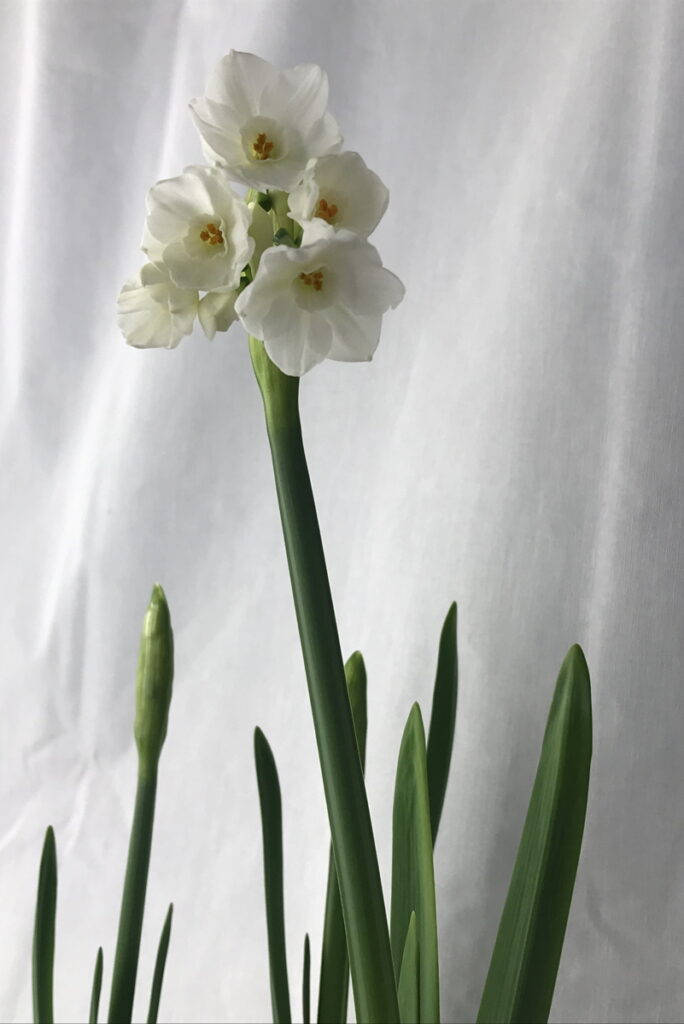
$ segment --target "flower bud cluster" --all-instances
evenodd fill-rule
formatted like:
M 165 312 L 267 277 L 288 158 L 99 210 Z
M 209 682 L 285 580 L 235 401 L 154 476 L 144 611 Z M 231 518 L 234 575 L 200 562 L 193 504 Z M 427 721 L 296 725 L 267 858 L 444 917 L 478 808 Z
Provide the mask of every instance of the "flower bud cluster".
M 269 356 L 283 372 L 297 377 L 325 358 L 348 361 L 370 360 L 379 340 L 382 315 L 400 302 L 405 292 L 400 281 L 383 266 L 377 251 L 367 240 L 388 207 L 388 190 L 356 152 L 342 152 L 338 125 L 327 110 L 328 86 L 326 74 L 316 65 L 301 65 L 282 71 L 252 54 L 231 51 L 214 70 L 204 95 L 189 104 L 209 166 L 189 166 L 180 176 L 158 182 L 149 190 L 142 248 L 148 262 L 123 287 L 118 300 L 118 323 L 128 343 L 136 347 L 176 347 L 193 329 L 196 317 L 209 339 L 239 319 L 249 334 L 263 341 Z M 234 186 L 248 187 L 239 195 Z

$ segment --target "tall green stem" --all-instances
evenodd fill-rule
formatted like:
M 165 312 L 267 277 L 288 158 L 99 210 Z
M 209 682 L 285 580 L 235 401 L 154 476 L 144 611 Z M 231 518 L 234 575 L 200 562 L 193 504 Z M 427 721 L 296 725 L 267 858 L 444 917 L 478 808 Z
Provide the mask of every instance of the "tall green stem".
M 302 439 L 298 405 L 298 379 L 286 376 L 270 361 L 261 342 L 250 337 L 250 350 L 264 405 L 280 511 L 325 792 L 346 931 L 357 1018 L 361 1024 L 393 1024 L 398 1021 L 398 1006 L 385 908 L 370 816 L 347 691 L 345 674 L 319 528 Z
M 131 832 L 113 973 L 109 1018 L 110 1024 L 127 1024 L 131 1021 L 150 857 L 157 783 L 157 770 L 148 774 L 140 772 L 138 778 L 133 822 Z
M 163 589 L 155 584 L 143 624 L 136 680 L 136 709 L 134 732 L 138 754 L 138 773 L 135 807 L 130 837 L 109 1006 L 109 1024 L 130 1024 L 134 998 L 152 839 L 157 785 L 158 763 L 166 735 L 173 680 L 173 637 L 169 611 Z

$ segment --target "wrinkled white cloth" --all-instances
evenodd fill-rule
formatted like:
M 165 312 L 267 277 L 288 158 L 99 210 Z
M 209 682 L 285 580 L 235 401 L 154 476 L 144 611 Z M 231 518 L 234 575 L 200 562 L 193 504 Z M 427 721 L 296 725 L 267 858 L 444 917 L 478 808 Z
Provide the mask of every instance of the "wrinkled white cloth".
M 325 810 L 259 397 L 240 327 L 208 343 L 199 329 L 175 351 L 132 351 L 116 331 L 115 304 L 120 285 L 138 268 L 146 189 L 203 157 L 187 106 L 218 59 L 231 48 L 252 51 L 282 66 L 313 60 L 330 74 L 330 106 L 346 139 L 391 188 L 390 210 L 372 240 L 407 287 L 405 303 L 387 316 L 373 364 L 323 364 L 301 382 L 304 429 L 344 651 L 363 650 L 369 674 L 368 785 L 383 875 L 389 889 L 391 802 L 398 741 L 412 701 L 419 698 L 427 720 L 439 629 L 451 599 L 458 599 L 461 679 L 455 755 L 436 855 L 444 1021 L 474 1020 L 523 819 L 557 669 L 572 641 L 583 644 L 594 680 L 595 750 L 586 835 L 552 1013 L 554 1021 L 674 1021 L 684 1012 L 684 834 L 681 815 L 684 562 L 684 292 L 683 179 L 684 5 L 658 2 L 362 2 L 195 0 L 0 0 L 2 255 L 0 407 L 1 540 L 0 1019 L 25 1022 L 31 1015 L 30 950 L 37 871 L 44 827 L 55 825 L 59 864 L 55 1003 L 57 1019 L 85 1019 L 96 948 L 104 945 L 106 1009 L 134 789 L 133 685 L 139 629 L 153 581 L 166 587 L 177 637 L 176 683 L 161 773 L 136 1013 L 144 1018 L 157 940 L 169 900 L 176 908 L 160 1019 L 167 1021 L 264 1021 L 270 1013 L 260 831 L 252 743 L 254 725 L 263 727 L 278 761 L 283 796 L 287 934 L 293 1013 L 299 1018 L 303 933 L 311 932 L 315 1007 L 328 846 Z

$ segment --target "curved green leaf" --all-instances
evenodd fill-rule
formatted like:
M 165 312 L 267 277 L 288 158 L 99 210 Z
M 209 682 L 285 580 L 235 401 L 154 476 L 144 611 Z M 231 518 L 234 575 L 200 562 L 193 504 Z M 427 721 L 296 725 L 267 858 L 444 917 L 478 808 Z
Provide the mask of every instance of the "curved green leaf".
M 427 769 L 433 844 L 437 836 L 450 768 L 455 728 L 458 680 L 457 639 L 457 607 L 455 601 L 450 607 L 443 625 L 440 637 L 438 658 L 427 744 Z
M 173 914 L 173 904 L 170 903 L 161 934 L 155 963 L 148 1015 L 147 1024 L 156 1024 L 158 1016 L 159 1007 L 164 974 L 170 939 Z
M 98 1024 L 99 1003 L 101 993 L 103 970 L 103 952 L 102 947 L 99 947 L 97 952 L 93 978 L 89 1014 L 89 1024 Z
M 411 709 L 402 739 L 398 761 L 394 796 L 393 821 L 391 939 L 396 975 L 399 979 L 404 948 L 412 911 L 416 914 L 417 935 L 419 951 L 419 1003 L 421 1024 L 434 1024 L 439 1021 L 439 971 L 434 874 L 424 731 L 420 709 L 416 702 Z
M 329 856 L 329 862 L 319 987 L 318 1024 L 345 1024 L 347 1016 L 349 969 L 346 936 L 332 847 Z M 365 666 L 360 652 L 354 652 L 345 664 L 345 673 L 355 732 L 362 769 L 365 763 L 367 724 L 367 682 Z
M 420 1020 L 419 1011 L 419 955 L 415 912 L 412 911 L 410 919 L 403 953 L 398 986 L 398 996 L 401 1024 L 419 1024 Z
M 291 1017 L 287 968 L 284 916 L 282 826 L 281 794 L 277 770 L 272 751 L 262 731 L 257 727 L 254 734 L 254 747 L 262 825 L 265 892 L 272 1008 L 274 1024 L 290 1024 Z
M 572 646 L 561 667 L 548 719 L 535 781 L 478 1015 L 478 1024 L 505 1024 L 531 1021 L 545 1023 L 548 1019 L 566 927 L 581 845 L 586 811 L 592 746 L 592 726 L 590 680 L 586 662 L 579 646 Z
M 33 941 L 33 1008 L 35 1024 L 53 1024 L 53 985 L 57 888 L 57 873 L 56 846 L 53 828 L 49 826 L 46 831 L 42 852 L 40 866 Z

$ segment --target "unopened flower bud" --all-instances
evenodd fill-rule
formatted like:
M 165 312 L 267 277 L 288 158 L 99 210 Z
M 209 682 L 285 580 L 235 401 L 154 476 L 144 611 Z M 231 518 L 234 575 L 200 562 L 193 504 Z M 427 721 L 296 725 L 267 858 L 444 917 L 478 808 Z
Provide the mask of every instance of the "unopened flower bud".
M 163 589 L 159 584 L 155 584 L 145 617 L 142 632 L 136 682 L 136 709 L 134 734 L 138 750 L 141 771 L 155 771 L 166 735 L 173 680 L 173 637 L 169 609 Z

